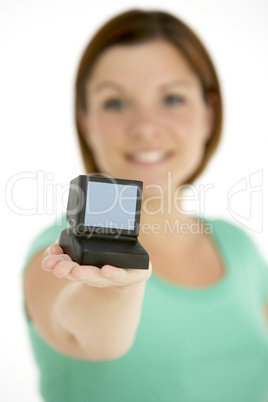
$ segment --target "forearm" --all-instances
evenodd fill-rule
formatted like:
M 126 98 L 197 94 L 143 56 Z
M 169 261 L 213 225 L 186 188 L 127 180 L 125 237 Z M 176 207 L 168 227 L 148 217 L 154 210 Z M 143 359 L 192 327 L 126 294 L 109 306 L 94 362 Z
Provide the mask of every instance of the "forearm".
M 60 332 L 61 328 L 72 334 L 79 344 L 80 348 L 84 351 L 85 357 L 91 360 L 107 360 L 117 358 L 126 353 L 134 342 L 136 331 L 139 324 L 145 287 L 145 281 L 131 285 L 112 287 L 92 287 L 80 282 L 70 282 L 60 293 L 57 298 L 52 312 L 54 325 L 55 330 Z

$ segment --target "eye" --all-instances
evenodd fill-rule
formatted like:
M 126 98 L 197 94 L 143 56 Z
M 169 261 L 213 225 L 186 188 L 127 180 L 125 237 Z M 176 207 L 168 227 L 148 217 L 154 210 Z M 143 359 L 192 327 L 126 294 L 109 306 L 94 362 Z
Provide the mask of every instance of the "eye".
M 180 96 L 176 95 L 169 95 L 165 97 L 164 102 L 165 104 L 169 106 L 170 104 L 170 106 L 182 104 L 184 103 L 184 99 Z
M 125 103 L 125 102 L 119 99 L 109 99 L 111 100 L 107 100 L 104 104 L 104 109 L 110 110 L 108 109 L 116 110 L 120 110 L 124 107 Z

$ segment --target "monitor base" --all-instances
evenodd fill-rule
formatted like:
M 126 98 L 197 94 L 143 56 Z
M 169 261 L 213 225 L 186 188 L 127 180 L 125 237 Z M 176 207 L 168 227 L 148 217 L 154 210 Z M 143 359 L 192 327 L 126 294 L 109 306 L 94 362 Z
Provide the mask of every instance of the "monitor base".
M 71 257 L 75 261 L 82 265 L 93 265 L 99 267 L 106 265 L 110 265 L 121 268 L 140 269 L 148 269 L 149 265 L 149 254 L 139 242 L 137 239 L 135 241 L 122 238 L 96 236 L 89 233 L 88 235 L 79 235 L 72 229 L 69 227 L 62 230 L 59 240 L 59 244 L 63 251 Z

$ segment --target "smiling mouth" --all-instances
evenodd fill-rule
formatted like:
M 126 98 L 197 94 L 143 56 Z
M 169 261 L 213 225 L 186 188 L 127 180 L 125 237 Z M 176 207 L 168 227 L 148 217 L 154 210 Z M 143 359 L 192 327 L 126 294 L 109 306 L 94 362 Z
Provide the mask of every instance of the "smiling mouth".
M 127 159 L 132 162 L 139 164 L 153 165 L 166 161 L 172 154 L 172 152 L 168 151 L 148 151 L 144 152 L 138 152 L 130 154 L 127 155 Z

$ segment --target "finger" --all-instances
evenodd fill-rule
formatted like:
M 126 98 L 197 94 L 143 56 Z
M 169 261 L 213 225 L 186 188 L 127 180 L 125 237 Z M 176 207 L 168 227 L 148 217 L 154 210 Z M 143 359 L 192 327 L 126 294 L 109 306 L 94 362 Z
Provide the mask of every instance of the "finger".
M 58 263 L 62 261 L 72 261 L 70 256 L 66 254 L 61 254 L 63 255 L 48 255 L 47 257 L 43 258 L 41 265 L 44 270 L 48 271 L 53 270 L 57 263 Z
M 134 269 L 120 268 L 109 265 L 106 265 L 101 268 L 101 273 L 103 277 L 112 279 L 120 284 L 124 284 L 133 283 L 146 280 L 150 277 L 152 270 L 151 262 L 149 262 L 149 266 L 147 270 L 141 269 Z
M 72 261 L 67 261 L 61 260 L 63 261 L 59 261 L 55 266 L 53 270 L 53 274 L 57 277 L 61 278 L 66 276 L 71 274 L 70 273 L 74 267 L 78 265 L 78 264 Z
M 113 284 L 120 285 L 125 285 L 129 283 L 134 283 L 138 281 L 138 277 L 140 274 L 140 270 L 134 269 L 132 269 L 120 268 L 108 265 L 106 265 L 101 268 L 101 274 L 104 278 L 108 278 Z
M 43 254 L 43 259 L 50 255 L 50 250 L 49 252 L 50 246 L 47 248 L 46 248 Z
M 119 270 L 123 270 L 123 269 L 109 265 L 104 265 L 100 270 L 101 275 L 106 278 L 113 277 L 113 279 L 119 276 L 120 276 L 120 274 Z
M 90 281 L 96 281 L 96 279 L 100 277 L 100 268 L 99 268 L 95 266 L 83 265 L 78 265 L 74 266 L 70 274 L 73 279 L 82 280 L 86 279 Z
M 55 243 L 51 245 L 49 250 L 51 254 L 56 255 L 63 254 L 64 252 L 62 248 L 56 243 Z
M 44 258 L 52 254 L 55 255 L 63 254 L 64 252 L 60 246 L 55 242 L 46 249 L 43 255 L 43 259 Z

